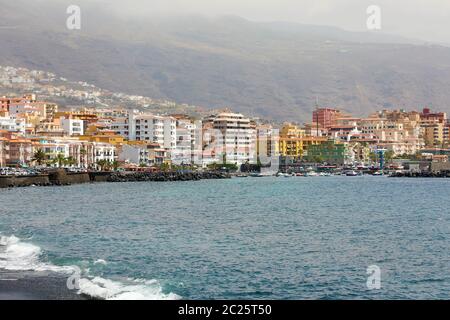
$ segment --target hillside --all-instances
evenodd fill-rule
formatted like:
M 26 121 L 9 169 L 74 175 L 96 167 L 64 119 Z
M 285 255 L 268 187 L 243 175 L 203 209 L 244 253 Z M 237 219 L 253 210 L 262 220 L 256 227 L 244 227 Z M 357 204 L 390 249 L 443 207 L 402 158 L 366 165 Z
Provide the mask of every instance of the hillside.
M 110 90 L 142 95 L 212 108 L 227 106 L 249 114 L 284 120 L 292 119 L 307 121 L 318 97 L 320 105 L 340 107 L 358 115 L 364 115 L 382 107 L 417 108 L 427 105 L 450 112 L 450 90 L 450 48 L 422 44 L 388 35 L 347 32 L 336 28 L 283 23 L 258 23 L 231 16 L 212 18 L 193 16 L 165 18 L 147 17 L 133 18 L 121 16 L 95 7 L 83 7 L 83 25 L 80 31 L 65 30 L 65 5 L 63 1 L 47 6 L 46 2 L 14 1 L 0 0 L 2 19 L 0 30 L 0 65 L 10 65 L 50 71 L 69 79 L 86 81 Z

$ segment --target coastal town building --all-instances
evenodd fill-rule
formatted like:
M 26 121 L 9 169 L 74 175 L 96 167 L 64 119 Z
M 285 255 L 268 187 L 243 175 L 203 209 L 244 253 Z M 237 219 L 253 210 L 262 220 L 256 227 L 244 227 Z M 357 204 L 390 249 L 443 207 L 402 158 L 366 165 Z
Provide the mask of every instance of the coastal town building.
M 31 162 L 32 156 L 32 145 L 31 140 L 23 138 L 19 135 L 13 134 L 9 132 L 1 131 L 0 134 L 0 159 L 1 167 L 8 166 L 25 166 Z
M 89 127 L 87 131 L 83 136 L 77 137 L 81 140 L 92 142 L 98 142 L 110 144 L 115 146 L 119 146 L 127 141 L 124 137 L 111 130 L 103 130 L 105 129 L 99 130 L 98 126 L 92 125 L 94 126 Z
M 435 121 L 441 123 L 446 123 L 447 121 L 447 114 L 444 112 L 432 112 L 430 108 L 424 108 L 420 116 L 421 121 L 429 122 L 431 121 Z
M 338 118 L 342 116 L 342 112 L 340 110 L 328 108 L 317 108 L 317 109 L 313 111 L 313 117 L 312 122 L 319 128 L 328 128 L 337 124 L 336 122 Z
M 384 150 L 391 158 L 420 159 L 441 163 L 449 161 L 447 151 L 450 146 L 450 123 L 445 112 L 436 112 L 427 107 L 420 111 L 392 110 L 381 110 L 366 117 L 354 117 L 334 108 L 318 108 L 312 112 L 312 122 L 304 124 L 288 123 L 281 125 L 266 122 L 227 110 L 222 110 L 198 120 L 183 114 L 161 115 L 119 107 L 96 108 L 87 104 L 59 109 L 57 104 L 40 100 L 36 95 L 27 95 L 20 97 L 0 97 L 0 166 L 20 166 L 35 165 L 34 154 L 41 149 L 46 155 L 45 163 L 52 166 L 61 165 L 55 162 L 64 158 L 66 166 L 86 168 L 99 168 L 98 162 L 118 162 L 150 167 L 170 164 L 216 168 L 215 164 L 224 164 L 225 168 L 265 165 L 261 160 L 276 157 L 288 163 L 301 164 L 310 161 L 322 162 L 332 165 L 359 164 L 373 164 L 377 150 Z M 95 91 L 89 100 L 95 102 Z
M 446 124 L 436 121 L 432 120 L 430 121 L 422 121 L 421 126 L 423 130 L 423 136 L 425 141 L 425 145 L 430 147 L 431 146 L 442 146 L 447 139 L 444 137 L 447 136 L 448 138 L 448 127 Z
M 312 145 L 308 147 L 308 153 L 307 158 L 309 162 L 324 163 L 331 165 L 338 165 L 343 166 L 346 162 L 347 150 L 347 146 L 343 143 L 336 143 L 332 140 L 329 140 L 323 143 Z
M 196 121 L 185 115 L 172 115 L 172 117 L 176 119 L 176 148 L 172 154 L 172 162 L 176 164 L 191 164 L 198 163 L 198 160 L 201 155 L 201 146 L 198 142 L 201 131 L 201 121 Z
M 257 152 L 258 160 L 264 165 L 268 165 L 268 163 L 264 163 L 264 159 L 270 160 L 275 157 L 279 157 L 279 134 L 280 136 L 279 130 L 268 124 L 257 125 L 256 131 L 257 129 Z
M 118 159 L 123 162 L 137 165 L 152 166 L 157 166 L 161 165 L 166 162 L 167 157 L 166 153 L 167 153 L 166 149 L 160 147 L 160 145 L 156 143 L 147 142 L 143 141 L 136 141 L 135 143 L 129 144 L 124 144 L 121 148 L 119 152 Z
M 157 143 L 172 152 L 176 147 L 176 119 L 168 116 L 160 116 L 147 113 L 141 113 L 134 111 L 130 111 L 127 117 L 120 117 L 113 120 L 109 126 L 109 128 L 118 134 L 123 136 L 129 140 L 153 142 Z
M 9 150 L 7 149 L 7 145 L 8 139 L 5 138 L 0 136 L 0 168 L 6 166 L 7 156 L 9 156 Z
M 33 95 L 28 95 L 21 97 L 5 97 L 7 96 L 0 97 L 0 111 L 7 111 L 9 112 L 11 104 L 12 105 L 23 105 L 36 102 L 36 95 L 32 94 Z
M 256 145 L 256 125 L 250 119 L 239 113 L 226 112 L 222 112 L 218 114 L 208 117 L 204 121 L 204 127 L 211 137 L 209 146 L 214 145 L 214 150 L 212 154 L 204 153 L 203 161 L 205 165 L 215 162 L 222 162 L 228 164 L 233 164 L 239 166 L 245 163 L 255 163 L 257 160 L 256 154 L 257 150 Z
M 31 114 L 40 116 L 42 119 L 46 119 L 47 121 L 51 121 L 54 119 L 55 115 L 58 110 L 58 106 L 53 103 L 42 102 L 38 101 L 27 103 L 19 102 L 21 103 L 11 103 L 8 110 L 11 117 L 16 117 L 22 114 Z
M 362 142 L 355 140 L 353 140 L 346 144 L 347 148 L 346 152 L 346 156 L 345 163 L 348 164 L 360 164 L 362 165 L 369 164 L 371 160 L 370 156 L 372 152 L 367 142 L 364 141 Z
M 297 126 L 289 123 L 284 124 L 280 131 L 279 141 L 278 145 L 279 149 L 279 154 L 284 157 L 291 157 L 297 159 L 301 159 L 307 155 L 309 148 L 313 145 L 318 145 L 326 142 L 328 139 L 327 137 L 323 137 L 311 136 L 306 135 L 305 131 Z
M 327 133 L 328 137 L 337 141 L 345 142 L 349 142 L 352 138 L 353 136 L 357 136 L 362 133 L 356 124 L 350 125 L 336 125 L 336 124 L 329 127 Z
M 14 132 L 18 132 L 22 134 L 26 134 L 26 123 L 25 119 L 15 118 L 13 118 L 8 116 L 6 117 L 0 117 L 0 130 L 4 130 Z
M 84 133 L 84 121 L 82 120 L 70 118 L 61 117 L 60 119 L 61 127 L 67 135 L 72 136 L 82 136 Z
M 77 138 L 66 138 L 36 138 L 33 147 L 34 152 L 40 150 L 44 152 L 46 156 L 46 162 L 54 166 L 59 166 L 58 162 L 54 162 L 59 158 L 70 159 L 74 161 L 70 166 L 85 168 L 91 168 L 96 167 L 99 161 L 103 160 L 111 163 L 117 160 L 116 147 L 110 144 L 98 142 L 91 142 L 78 140 Z

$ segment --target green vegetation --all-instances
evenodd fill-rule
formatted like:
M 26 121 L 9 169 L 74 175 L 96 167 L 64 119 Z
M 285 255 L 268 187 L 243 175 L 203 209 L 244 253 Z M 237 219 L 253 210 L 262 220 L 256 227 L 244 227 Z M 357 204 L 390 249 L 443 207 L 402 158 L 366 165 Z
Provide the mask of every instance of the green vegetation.
M 235 164 L 228 164 L 215 163 L 208 165 L 208 167 L 209 170 L 218 171 L 222 170 L 231 171 L 236 171 L 239 169 L 237 165 Z
M 110 171 L 111 169 L 111 162 L 107 160 L 103 159 L 102 160 L 98 160 L 96 163 L 97 166 L 99 167 L 100 171 Z
M 57 155 L 56 158 L 55 158 L 50 162 L 53 164 L 55 164 L 60 168 L 64 166 L 66 162 L 66 159 L 63 154 L 61 154 L 61 153 Z
M 42 149 L 38 149 L 34 154 L 32 160 L 33 161 L 34 161 L 40 166 L 46 161 L 48 157 Z

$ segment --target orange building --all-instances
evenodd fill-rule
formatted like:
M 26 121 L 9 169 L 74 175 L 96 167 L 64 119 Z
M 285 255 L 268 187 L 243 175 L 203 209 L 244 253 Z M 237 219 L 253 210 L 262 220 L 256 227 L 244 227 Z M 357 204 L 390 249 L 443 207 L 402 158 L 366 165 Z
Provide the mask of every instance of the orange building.
M 340 110 L 327 108 L 317 108 L 313 113 L 313 117 L 312 122 L 319 126 L 319 128 L 327 128 L 331 126 L 336 125 L 337 118 L 338 118 L 343 115 L 342 114 Z
M 0 137 L 0 167 L 11 166 L 21 166 L 29 164 L 31 161 L 33 156 L 32 153 L 33 149 L 31 140 L 18 138 L 14 136 L 8 137 Z

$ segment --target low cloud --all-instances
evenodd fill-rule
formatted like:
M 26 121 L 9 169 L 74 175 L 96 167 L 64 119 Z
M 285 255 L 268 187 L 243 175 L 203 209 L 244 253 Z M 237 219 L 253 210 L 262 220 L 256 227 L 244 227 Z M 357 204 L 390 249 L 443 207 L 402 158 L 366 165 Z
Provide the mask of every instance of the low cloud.
M 429 41 L 450 43 L 450 1 L 444 0 L 305 0 L 168 0 L 32 0 L 36 3 L 60 3 L 65 1 L 69 4 L 78 4 L 82 6 L 96 6 L 112 12 L 125 18 L 129 16 L 175 15 L 188 14 L 217 15 L 237 15 L 251 20 L 262 21 L 287 21 L 308 24 L 336 26 L 349 30 L 362 31 L 366 29 L 366 10 L 369 5 L 377 5 L 381 7 L 383 20 L 382 31 L 386 33 L 390 33 Z M 0 0 L 0 2 L 11 0 Z

